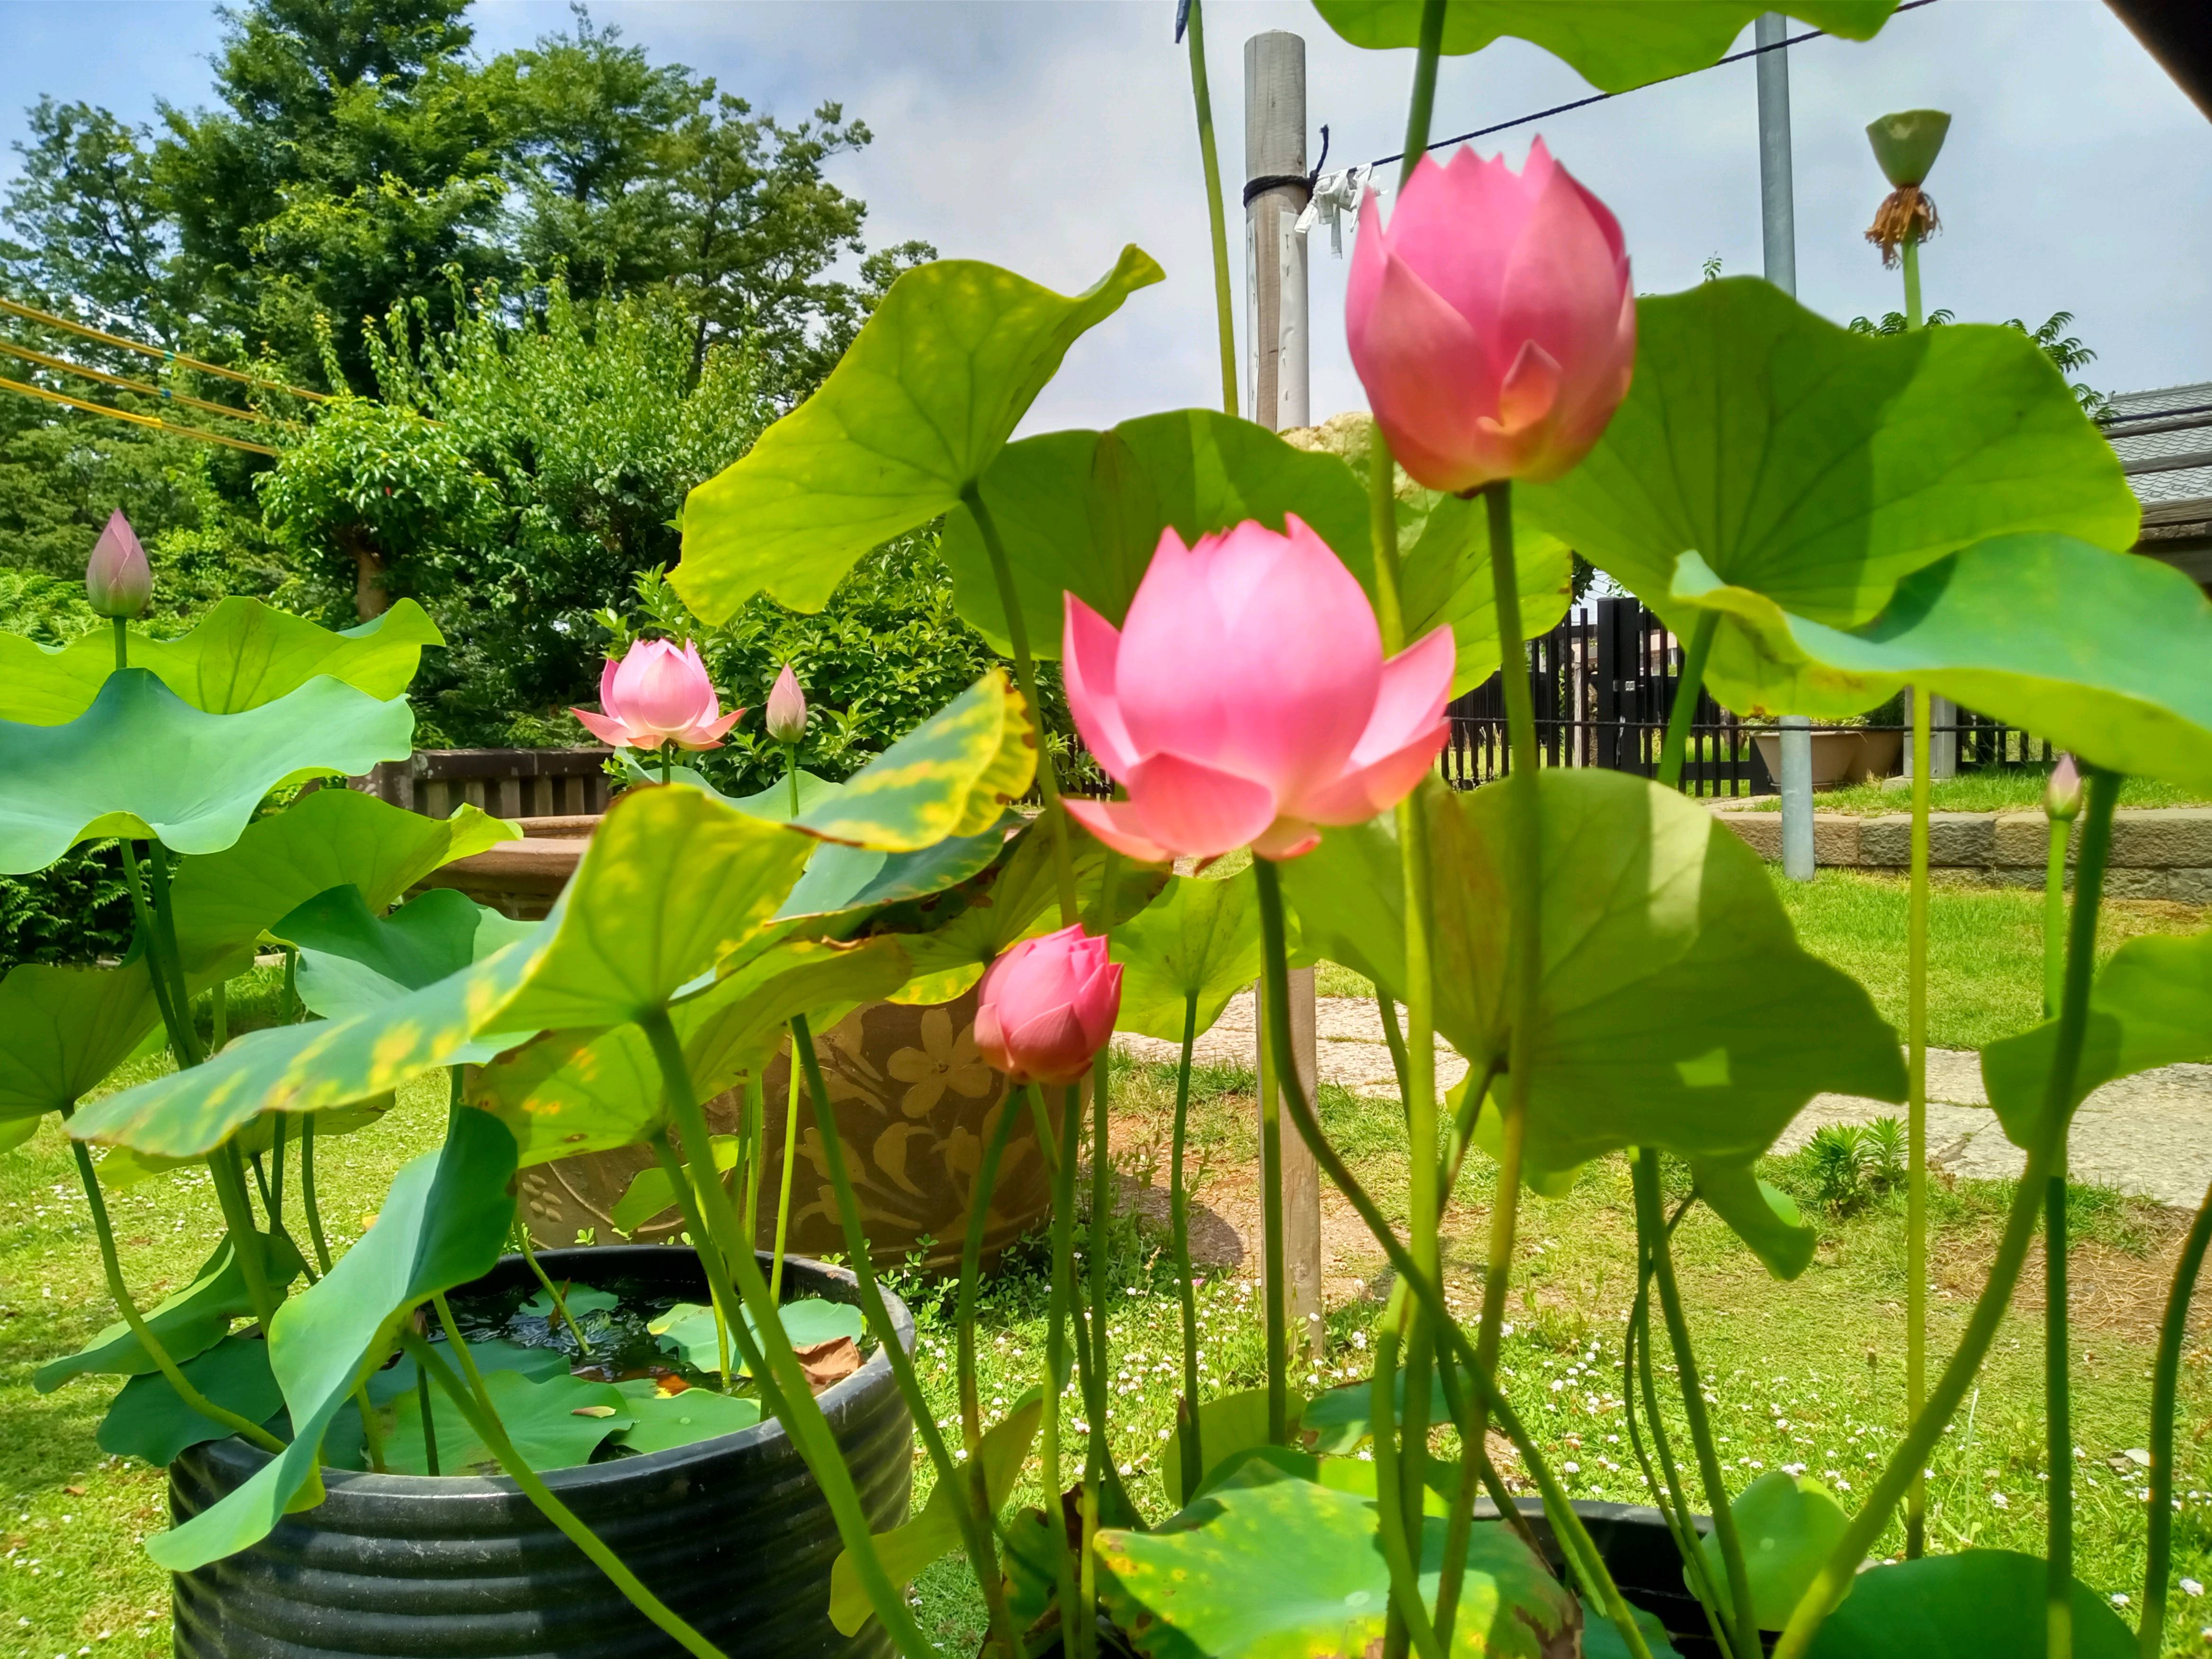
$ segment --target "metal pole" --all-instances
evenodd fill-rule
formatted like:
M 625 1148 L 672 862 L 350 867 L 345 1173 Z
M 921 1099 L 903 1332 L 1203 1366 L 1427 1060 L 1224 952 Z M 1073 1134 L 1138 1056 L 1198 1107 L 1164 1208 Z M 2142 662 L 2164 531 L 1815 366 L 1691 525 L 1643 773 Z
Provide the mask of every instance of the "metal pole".
M 1788 62 L 1786 50 L 1764 51 L 1755 60 L 1757 76 L 1764 264 L 1766 279 L 1793 295 L 1796 292 L 1794 204 Z M 1811 880 L 1815 870 L 1811 777 L 1810 720 L 1804 716 L 1786 716 L 1781 720 L 1780 748 L 1784 871 L 1791 880 Z M 1762 14 L 1755 22 L 1755 41 L 1760 46 L 1776 46 L 1784 40 L 1788 24 L 1780 13 Z
M 1273 30 L 1248 39 L 1244 49 L 1249 401 L 1255 421 L 1275 431 L 1310 425 L 1306 243 L 1292 228 L 1307 199 L 1305 42 L 1297 34 Z M 1317 1360 L 1324 1352 L 1318 1164 L 1300 1135 L 1282 1134 L 1280 1174 L 1262 1170 L 1261 1178 L 1281 1180 L 1285 1229 L 1285 1301 L 1294 1345 L 1302 1332 L 1309 1353 Z M 1309 1100 L 1315 1099 L 1318 1079 L 1315 970 L 1304 968 L 1289 974 L 1287 1014 L 1297 1071 Z M 1267 1041 L 1264 994 L 1255 987 L 1257 1070 L 1263 1101 L 1276 1089 Z

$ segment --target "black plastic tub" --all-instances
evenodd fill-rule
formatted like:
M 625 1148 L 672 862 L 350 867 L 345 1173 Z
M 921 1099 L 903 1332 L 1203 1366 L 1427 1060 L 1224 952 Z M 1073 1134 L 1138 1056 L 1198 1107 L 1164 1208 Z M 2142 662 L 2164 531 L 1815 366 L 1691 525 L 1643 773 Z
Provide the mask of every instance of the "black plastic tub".
M 1681 1558 L 1663 1517 L 1655 1507 L 1597 1501 L 1576 1501 L 1572 1504 L 1626 1600 L 1659 1620 L 1682 1659 L 1720 1659 L 1703 1607 L 1685 1586 Z M 1538 1497 L 1523 1497 L 1516 1502 L 1551 1566 L 1568 1583 L 1562 1554 Z M 1477 1518 L 1497 1520 L 1498 1511 L 1486 1498 L 1477 1500 Z M 1701 1535 L 1711 1528 L 1707 1516 L 1691 1517 Z M 1587 1608 L 1590 1620 L 1603 1617 L 1599 1609 Z
M 173 1580 L 174 1652 L 183 1659 L 654 1659 L 681 1654 L 507 1480 L 325 1472 L 329 1497 L 317 1508 L 287 1518 L 259 1545 Z M 737 1434 L 657 1453 L 548 1473 L 544 1481 L 660 1598 L 729 1654 L 769 1659 L 888 1659 L 893 1648 L 877 1620 L 851 1640 L 838 1636 L 827 1618 L 830 1567 L 842 1547 L 818 1486 L 781 1425 L 770 1419 Z M 878 1532 L 907 1517 L 912 1465 L 912 1421 L 881 1351 L 818 1397 Z M 690 1249 L 661 1245 L 546 1251 L 538 1259 L 555 1277 L 647 1280 L 686 1300 L 707 1301 L 706 1279 Z M 234 1437 L 189 1449 L 170 1467 L 171 1511 L 180 1522 L 245 1482 L 267 1459 Z M 808 1259 L 786 1258 L 787 1292 L 853 1302 L 858 1291 L 851 1273 Z M 531 1278 L 526 1262 L 510 1255 L 472 1289 L 502 1290 Z M 887 1297 L 902 1340 L 911 1351 L 915 1328 L 904 1304 Z

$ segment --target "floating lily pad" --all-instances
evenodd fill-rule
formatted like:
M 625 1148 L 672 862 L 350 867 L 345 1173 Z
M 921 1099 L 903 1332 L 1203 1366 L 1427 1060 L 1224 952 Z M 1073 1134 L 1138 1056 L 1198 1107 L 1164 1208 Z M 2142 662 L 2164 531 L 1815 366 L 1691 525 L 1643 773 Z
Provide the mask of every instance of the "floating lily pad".
M 496 1339 L 468 1341 L 469 1354 L 481 1373 L 512 1370 L 532 1381 L 541 1381 L 569 1372 L 571 1360 L 562 1350 L 550 1347 L 520 1346 Z M 392 1364 L 369 1375 L 366 1388 L 373 1405 L 385 1406 L 416 1386 L 416 1364 L 412 1356 L 402 1352 Z M 458 1364 L 445 1344 L 434 1340 L 430 1346 L 459 1372 Z
M 648 1330 L 660 1340 L 661 1346 L 698 1370 L 710 1373 L 720 1371 L 721 1361 L 714 1312 L 711 1305 L 679 1303 L 648 1323 Z M 858 1305 L 806 1297 L 783 1303 L 779 1317 L 789 1343 L 795 1350 L 814 1346 L 844 1337 L 858 1341 L 866 1334 L 866 1319 Z M 740 1376 L 747 1371 L 733 1335 L 731 1346 L 732 1362 Z M 749 1309 L 744 1313 L 747 1330 L 754 1329 Z
M 629 1426 L 617 1436 L 617 1443 L 635 1452 L 648 1454 L 711 1439 L 756 1425 L 763 1418 L 758 1402 L 750 1398 L 725 1395 L 707 1389 L 691 1387 L 674 1395 L 663 1395 L 653 1380 L 647 1377 L 614 1385 L 624 1398 L 623 1412 L 632 1419 Z
M 556 1281 L 568 1314 L 580 1320 L 588 1314 L 609 1312 L 621 1306 L 621 1298 L 611 1292 L 578 1285 Z M 556 1317 L 557 1311 L 551 1295 L 542 1286 L 523 1303 L 519 1311 L 528 1316 L 550 1319 Z
M 514 1370 L 486 1374 L 484 1383 L 502 1426 L 524 1462 L 538 1472 L 583 1465 L 610 1435 L 627 1430 L 635 1423 L 628 1399 L 614 1386 L 561 1373 L 535 1381 Z M 441 1475 L 501 1474 L 496 1455 L 473 1431 L 448 1395 L 433 1381 L 430 1418 L 436 1435 Z M 393 1401 L 393 1423 L 385 1442 L 385 1462 L 393 1474 L 428 1474 L 420 1392 L 409 1391 Z

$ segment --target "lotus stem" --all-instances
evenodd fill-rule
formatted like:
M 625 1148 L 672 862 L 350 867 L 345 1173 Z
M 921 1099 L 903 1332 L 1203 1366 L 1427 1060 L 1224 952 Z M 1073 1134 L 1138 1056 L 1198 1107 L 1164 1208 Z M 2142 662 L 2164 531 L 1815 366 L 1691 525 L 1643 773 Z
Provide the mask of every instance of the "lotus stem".
M 130 1331 L 179 1397 L 191 1410 L 227 1428 L 252 1444 L 273 1454 L 283 1450 L 285 1443 L 264 1427 L 209 1399 L 188 1380 L 139 1310 L 124 1279 L 109 1214 L 88 1146 L 72 1138 L 70 1146 L 92 1218 L 108 1290 Z M 73 1114 L 64 1109 L 64 1121 Z
M 1801 1599 L 1774 1651 L 1773 1659 L 1801 1659 L 1826 1614 L 1840 1601 L 1863 1558 L 1954 1414 L 1988 1351 L 2022 1269 L 2047 1180 L 2074 1106 L 2073 1094 L 2087 1024 L 2089 992 L 2094 969 L 2096 925 L 2120 780 L 2115 773 L 2090 772 L 2069 936 L 2066 983 L 2042 1117 L 1981 1295 L 1949 1362 L 1863 1504 Z
M 1927 1077 L 1926 1056 L 1931 730 L 1932 699 L 1926 687 L 1916 684 L 1911 691 L 1912 748 L 1911 816 L 1908 903 L 1908 1085 L 1905 1267 L 1906 1392 L 1908 1418 L 1919 1413 L 1926 1395 L 1927 1182 L 1926 1170 Z M 1924 1474 L 1916 1469 L 1905 1498 L 1905 1553 L 1908 1559 L 1920 1558 L 1925 1548 L 1926 1496 Z
M 1393 1396 L 1399 1379 L 1398 1352 L 1410 1310 L 1402 1283 L 1395 1287 L 1376 1337 L 1375 1363 L 1370 1385 L 1371 1434 L 1376 1472 L 1379 1541 L 1391 1581 L 1392 1596 L 1383 1652 L 1409 1643 L 1425 1659 L 1443 1659 L 1445 1650 L 1421 1597 L 1418 1567 L 1425 1515 L 1418 1475 L 1401 1464 Z M 1416 1381 L 1408 1374 L 1406 1390 L 1410 1402 Z M 1439 1586 L 1440 1616 L 1445 1591 Z M 1406 1516 L 1413 1515 L 1410 1534 Z
M 797 764 L 798 744 L 784 744 L 791 815 L 794 820 L 799 816 L 801 809 L 799 770 Z
M 1187 1502 L 1201 1479 L 1205 1467 L 1200 1419 L 1200 1404 L 1194 1283 L 1188 1231 L 1188 1195 L 1185 1173 L 1188 1113 L 1197 1020 L 1197 993 L 1187 994 L 1184 1027 L 1179 1058 L 1170 1163 L 1170 1231 L 1180 1294 L 1182 1346 L 1182 1407 L 1178 1424 L 1182 1488 Z
M 987 1140 L 970 1198 L 963 1253 L 957 1317 L 958 1388 L 965 1449 L 969 1508 L 989 1571 L 978 1571 L 994 1640 L 1004 1659 L 1023 1659 L 1021 1639 L 1006 1605 L 1002 1573 L 997 1571 L 986 1528 L 994 1525 L 997 1518 L 982 1452 L 983 1435 L 977 1374 L 975 1336 L 982 1237 L 1004 1152 L 1019 1109 L 1011 1097 L 1001 1102 L 999 1118 Z
M 1060 1518 L 1063 1478 L 1060 1435 L 1061 1392 L 1069 1368 L 1067 1348 L 1068 1310 L 1073 1296 L 1073 1238 L 1078 1091 L 1066 1090 L 1061 1122 L 1056 1133 L 1037 1085 L 1026 1085 L 1041 1147 L 1055 1147 L 1051 1230 L 1051 1277 L 1046 1340 L 1040 1448 L 1054 1553 L 1064 1653 L 1076 1655 L 1081 1613 L 1075 1567 Z
M 1402 191 L 1427 149 L 1437 68 L 1447 10 L 1447 0 L 1424 0 L 1418 44 L 1414 79 L 1410 97 L 1404 152 L 1401 161 L 1400 186 Z
M 975 519 L 991 566 L 1013 652 L 1017 678 L 1032 726 L 1036 755 L 1036 777 L 1053 848 L 1061 927 L 1075 926 L 1079 918 L 1079 904 L 1065 805 L 1059 789 L 1028 631 L 1004 543 L 978 485 L 970 483 L 963 489 L 961 498 Z
M 1649 1240 L 1653 1273 L 1679 1371 L 1680 1392 L 1727 1578 L 1734 1637 L 1731 1647 L 1738 1656 L 1759 1654 L 1759 1626 L 1751 1598 L 1747 1565 L 1720 1465 L 1669 1250 L 1664 1247 L 1665 1231 L 1659 1188 L 1659 1154 L 1650 1148 L 1638 1148 L 1632 1162 L 1639 1233 Z
M 941 1483 L 947 1483 L 963 1542 L 989 1611 L 994 1638 L 1009 1659 L 1021 1659 L 1020 1639 L 1006 1607 L 1002 1579 L 989 1538 L 993 1511 L 988 1501 L 971 1506 L 958 1464 L 953 1459 L 883 1297 L 873 1270 L 865 1220 L 844 1160 L 843 1151 L 808 1021 L 803 1013 L 791 1019 L 794 1067 L 803 1065 L 853 1272 L 858 1282 L 858 1304 L 889 1363 Z M 963 1393 L 973 1383 L 973 1352 L 969 1346 L 963 1370 Z M 963 1307 L 970 1307 L 969 1286 L 976 1275 L 968 1273 L 964 1252 Z M 980 1424 L 970 1449 L 971 1462 L 980 1474 Z M 971 1216 L 969 1237 L 980 1255 L 980 1226 Z M 961 1336 L 963 1346 L 973 1342 L 964 1315 Z M 1003 1115 L 1002 1130 L 1012 1122 L 1010 1111 Z M 979 1186 L 979 1202 L 988 1190 Z M 1002 1152 L 1004 1133 L 996 1138 Z
M 1678 788 L 1686 758 L 1688 740 L 1701 693 L 1705 672 L 1721 617 L 1717 611 L 1702 611 L 1689 639 L 1670 708 L 1656 774 L 1657 781 L 1668 788 Z
M 1908 330 L 1919 330 L 1923 325 L 1919 257 L 1920 237 L 1908 234 L 1900 246 L 1906 326 Z
M 388 1472 L 382 1431 L 376 1413 L 368 1398 L 365 1384 L 356 1384 L 352 1395 L 362 1427 L 364 1449 L 372 1472 L 380 1474 Z
M 1234 301 L 1222 182 L 1214 131 L 1204 36 L 1202 0 L 1191 0 L 1187 22 L 1188 48 L 1200 149 L 1207 199 L 1209 232 L 1212 254 L 1217 328 L 1218 339 L 1224 412 L 1233 419 L 1238 415 L 1237 368 L 1234 341 Z
M 301 1146 L 301 1200 L 320 1273 L 328 1274 L 333 1261 L 323 1228 L 315 1188 L 314 1157 L 316 1115 L 310 1112 L 302 1115 Z
M 515 1236 L 519 1251 L 546 1292 L 561 1322 L 566 1325 L 578 1346 L 580 1356 L 587 1358 L 591 1356 L 591 1347 L 567 1303 L 564 1293 L 545 1272 L 532 1247 L 527 1220 L 518 1215 L 515 1225 Z M 727 1376 L 727 1355 L 726 1351 L 724 1373 Z
M 231 1236 L 257 1322 L 266 1335 L 277 1305 L 277 1298 L 270 1285 L 261 1248 L 264 1237 L 256 1227 L 244 1183 L 242 1163 L 234 1142 L 227 1141 L 207 1155 L 206 1161 Z
M 2068 1244 L 2066 1150 L 2063 1135 L 2045 1182 L 2046 1455 L 2049 1488 L 2046 1534 L 2046 1659 L 2069 1659 L 2072 1653 L 2073 1504 L 2068 1333 Z
M 181 1071 L 194 1063 L 188 1014 L 181 1015 L 170 986 L 167 968 L 160 944 L 160 934 L 148 902 L 141 863 L 133 842 L 127 837 L 118 841 L 125 872 L 125 884 L 130 896 L 144 961 L 177 1067 Z
M 1293 1087 L 1300 1087 L 1288 1027 L 1287 960 L 1279 876 L 1270 861 L 1255 856 L 1251 868 L 1261 895 L 1263 948 L 1263 994 L 1261 1000 L 1267 1060 L 1260 1077 L 1261 1200 L 1265 1289 L 1267 1427 L 1270 1443 L 1288 1444 L 1287 1330 L 1281 1172 L 1280 1103 Z
M 117 616 L 111 618 L 115 659 L 115 668 L 118 672 L 128 668 L 128 648 L 129 636 L 126 617 Z
M 455 1331 L 442 1297 L 437 1309 L 469 1382 L 465 1386 L 422 1336 L 409 1328 L 403 1330 L 402 1340 L 425 1378 L 434 1378 L 477 1436 L 493 1452 L 502 1469 L 556 1528 L 590 1559 L 641 1613 L 696 1659 L 728 1659 L 723 1652 L 658 1597 L 549 1488 L 515 1448 L 500 1420 L 471 1357 Z
M 791 1061 L 787 1067 L 787 1094 L 783 1158 L 769 1280 L 770 1297 L 780 1306 L 782 1269 L 787 1248 L 795 1170 L 799 1156 L 801 1066 L 799 1034 L 802 1022 L 795 1019 L 791 1025 L 793 1046 Z M 827 1113 L 826 1097 L 817 1106 L 817 1112 Z M 824 1128 L 825 1136 L 834 1136 L 834 1128 Z
M 2053 819 L 2049 825 L 2044 913 L 2045 971 L 2044 1018 L 2057 1018 L 2063 999 L 2065 966 L 2066 905 L 2064 888 L 2065 864 L 2072 826 L 2070 819 Z
M 417 1400 L 423 1435 L 426 1473 L 434 1478 L 441 1474 L 433 1409 L 430 1377 L 428 1370 L 418 1362 L 416 1385 Z
M 2162 1650 L 2172 1533 L 2173 1451 L 2179 1365 L 2191 1304 L 2212 1231 L 2212 1187 L 2209 1187 L 2184 1240 L 2163 1316 L 2154 1368 L 2150 1422 L 2150 1466 L 2146 1572 L 2139 1633 L 2141 1659 L 2159 1659 Z

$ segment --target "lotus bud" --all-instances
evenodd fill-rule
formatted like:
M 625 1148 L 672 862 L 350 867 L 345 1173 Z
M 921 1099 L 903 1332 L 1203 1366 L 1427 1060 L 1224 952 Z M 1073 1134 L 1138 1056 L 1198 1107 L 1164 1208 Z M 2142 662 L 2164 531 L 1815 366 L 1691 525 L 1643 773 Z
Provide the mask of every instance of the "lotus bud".
M 785 665 L 774 684 L 765 702 L 764 726 L 769 737 L 779 744 L 794 745 L 803 738 L 807 725 L 808 710 L 805 698 L 789 664 Z
M 2077 816 L 2082 804 L 2084 788 L 2074 756 L 2067 753 L 2061 755 L 2048 781 L 2044 802 L 2046 815 L 2053 822 L 2069 823 Z
M 1079 925 L 1016 944 L 994 964 L 981 982 L 974 1037 L 985 1060 L 1015 1084 L 1067 1085 L 1080 1079 L 1110 1036 L 1119 1011 L 1122 969 L 1109 960 L 1109 941 L 1088 935 Z
M 1941 228 L 1934 200 L 1921 189 L 1944 143 L 1952 118 L 1947 112 L 1919 109 L 1881 117 L 1866 128 L 1877 162 L 1893 189 L 1881 204 L 1865 238 L 1881 249 L 1885 267 L 1896 265 L 1900 245 L 1923 241 Z
M 140 542 L 124 513 L 114 510 L 97 541 L 86 566 L 85 584 L 90 608 L 103 617 L 128 619 L 142 614 L 150 599 L 151 568 Z

